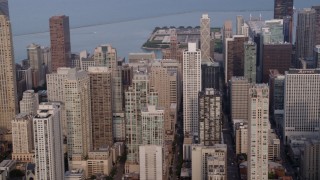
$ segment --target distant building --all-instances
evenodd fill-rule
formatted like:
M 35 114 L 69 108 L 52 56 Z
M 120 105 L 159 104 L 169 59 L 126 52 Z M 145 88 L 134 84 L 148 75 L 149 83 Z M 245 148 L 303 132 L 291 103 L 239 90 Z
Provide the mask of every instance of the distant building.
M 129 53 L 128 60 L 129 58 L 129 63 L 136 63 L 143 60 L 152 60 L 156 59 L 156 56 L 154 52 L 150 52 L 152 53 Z
M 24 113 L 19 113 L 16 117 L 12 122 L 12 151 L 13 149 L 12 155 L 12 159 L 15 160 L 23 162 L 33 162 L 34 155 L 33 151 L 34 147 L 32 127 L 32 115 Z
M 237 15 L 236 20 L 236 34 L 238 35 L 242 35 L 243 34 L 242 29 L 243 24 L 244 26 L 244 19 L 242 15 Z
M 192 160 L 191 164 L 192 168 L 192 179 L 203 180 L 209 179 L 209 177 L 214 177 L 214 179 L 221 179 L 226 180 L 227 178 L 227 145 L 225 144 L 215 144 L 214 146 L 192 145 Z
M 202 87 L 202 91 L 203 91 L 207 88 L 213 88 L 217 90 L 221 89 L 220 88 L 220 67 L 219 63 L 215 62 L 207 61 L 201 63 L 201 76 L 202 84 L 201 82 Z
M 315 44 L 318 45 L 320 45 L 320 5 L 316 5 L 318 6 L 312 6 L 312 7 L 316 12 L 315 25 L 315 29 L 316 33 L 315 31 L 316 37 Z
M 231 112 L 231 118 L 234 119 L 240 119 L 247 120 L 248 118 L 248 99 L 249 83 L 247 79 L 243 77 L 232 77 L 231 81 L 230 82 L 230 90 Z
M 60 16 L 55 16 L 51 17 L 49 21 L 50 31 L 51 53 L 51 58 L 52 72 L 56 72 L 59 67 L 68 67 L 71 63 L 71 47 L 70 34 L 69 21 L 69 17 L 64 15 Z
M 269 88 L 267 84 L 254 84 L 249 89 L 248 106 L 249 104 L 248 111 L 248 119 L 249 117 L 248 124 L 248 179 L 268 180 L 268 133 L 270 128 L 269 121 Z
M 162 146 L 150 145 L 145 145 L 143 146 L 139 146 L 139 154 L 140 160 L 139 158 L 140 166 L 140 179 L 143 180 L 151 180 L 149 179 L 158 180 L 162 180 L 163 178 L 163 154 L 163 150 Z
M 299 58 L 304 58 L 308 59 L 313 57 L 313 52 L 312 52 L 316 43 L 316 16 L 316 12 L 314 9 L 306 8 L 298 12 L 298 17 L 296 31 L 296 52 L 295 67 L 298 68 L 298 62 Z
M 43 61 L 42 50 L 40 46 L 36 44 L 32 43 L 27 48 L 27 52 L 28 56 L 29 64 L 32 70 L 33 87 L 35 87 L 42 86 L 45 80 L 43 76 L 41 75 L 45 75 L 41 72 L 44 71 L 43 66 L 42 67 Z
M 257 59 L 256 48 L 257 48 L 255 43 L 251 41 L 249 41 L 244 43 L 244 77 L 248 79 L 249 83 L 256 83 L 256 57 Z
M 20 102 L 20 113 L 26 113 L 31 115 L 35 115 L 37 111 L 39 104 L 39 100 L 38 93 L 35 93 L 34 90 L 28 90 L 23 93 L 23 97 L 21 101 Z
M 291 136 L 301 135 L 306 137 L 309 136 L 313 137 L 319 135 L 320 122 L 320 111 L 319 107 L 320 95 L 320 69 L 292 69 L 285 73 L 285 80 L 284 111 L 284 115 L 283 130 L 284 134 L 283 138 L 284 142 L 288 142 Z
M 316 67 L 319 68 L 320 68 L 320 45 L 317 45 L 314 49 L 314 60 L 316 64 Z
M 222 135 L 222 99 L 221 95 L 218 91 L 211 88 L 208 88 L 203 91 L 199 93 L 199 132 L 200 144 L 207 146 L 212 146 L 215 144 L 220 144 L 222 140 L 221 133 Z
M 320 149 L 320 141 L 318 140 L 310 140 L 306 142 L 304 146 L 304 150 L 302 152 L 300 158 L 300 175 L 301 179 L 316 180 L 317 180 L 320 178 L 320 174 L 319 170 L 320 166 L 320 157 L 319 153 Z
M 274 19 L 281 19 L 285 16 L 289 16 L 293 17 L 293 0 L 275 0 L 274 3 Z
M 60 123 L 60 114 L 61 112 L 59 103 L 41 103 L 39 107 L 37 114 L 33 119 L 33 129 L 35 152 L 35 159 L 36 169 L 35 173 L 37 179 L 64 179 L 64 162 L 62 146 L 63 146 L 62 137 L 62 129 Z
M 211 34 L 210 19 L 208 15 L 209 14 L 202 14 L 202 16 L 200 20 L 200 41 L 201 57 L 201 61 L 208 61 L 211 59 L 210 56 L 210 46 Z

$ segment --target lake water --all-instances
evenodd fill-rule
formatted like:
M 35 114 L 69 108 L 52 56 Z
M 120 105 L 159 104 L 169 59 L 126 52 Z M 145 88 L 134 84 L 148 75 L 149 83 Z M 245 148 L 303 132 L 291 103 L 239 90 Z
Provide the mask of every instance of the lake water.
M 200 19 L 202 13 L 208 13 L 211 19 L 211 26 L 216 27 L 221 27 L 224 21 L 230 19 L 235 23 L 235 19 L 236 15 L 243 15 L 247 20 L 251 13 L 253 17 L 257 17 L 261 14 L 263 19 L 269 19 L 273 17 L 273 0 L 157 0 L 57 0 L 9 0 L 10 12 L 10 16 L 12 24 L 15 55 L 16 63 L 26 58 L 26 46 L 31 43 L 36 43 L 45 46 L 49 46 L 50 37 L 48 31 L 49 27 L 48 22 L 49 16 L 64 14 L 68 15 L 70 19 L 72 53 L 87 49 L 91 53 L 95 47 L 101 44 L 111 44 L 117 49 L 119 57 L 127 57 L 129 52 L 142 52 L 141 46 L 149 36 L 155 26 L 198 26 Z M 313 5 L 320 4 L 317 0 L 295 0 L 295 8 L 309 7 Z

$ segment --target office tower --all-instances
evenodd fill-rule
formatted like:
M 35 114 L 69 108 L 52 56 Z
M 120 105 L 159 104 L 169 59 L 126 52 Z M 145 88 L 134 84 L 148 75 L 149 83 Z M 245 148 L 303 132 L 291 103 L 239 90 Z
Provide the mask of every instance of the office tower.
M 256 83 L 256 48 L 256 44 L 253 42 L 251 41 L 249 41 L 244 43 L 244 76 L 247 80 L 248 78 L 249 83 Z
M 42 86 L 44 82 L 44 77 L 40 76 L 44 73 L 40 73 L 44 70 L 42 70 L 43 59 L 42 54 L 42 50 L 40 46 L 36 44 L 33 43 L 29 45 L 28 44 L 27 51 L 29 63 L 29 64 L 32 70 L 32 74 L 33 86 L 34 87 Z
M 291 16 L 286 16 L 284 17 L 283 18 L 283 28 L 284 42 L 293 43 L 292 38 L 293 30 L 292 32 L 293 26 L 293 21 Z
M 303 179 L 314 180 L 318 180 L 320 177 L 320 170 L 319 172 L 320 164 L 320 157 L 319 153 L 320 149 L 320 141 L 315 139 L 310 139 L 305 143 L 302 153 L 301 151 L 300 166 L 300 178 Z
M 283 74 L 291 67 L 292 55 L 292 44 L 286 43 L 264 43 L 262 47 L 262 82 L 267 83 L 269 82 L 269 73 L 271 69 L 276 69 L 280 72 L 279 73 Z
M 62 131 L 60 123 L 60 103 L 41 103 L 38 110 L 36 115 L 33 119 L 33 129 L 35 152 L 35 159 L 34 161 L 36 165 L 35 172 L 37 179 L 64 179 L 64 163 L 62 135 Z
M 231 103 L 231 118 L 234 119 L 238 119 L 247 120 L 248 118 L 248 97 L 249 83 L 247 79 L 243 77 L 232 77 L 231 81 L 230 81 Z
M 222 98 L 220 92 L 211 88 L 208 88 L 203 91 L 199 93 L 199 132 L 200 144 L 207 146 L 214 146 L 212 145 L 217 144 L 221 143 L 222 137 L 221 138 L 222 130 Z
M 0 51 L 3 53 L 0 53 L 0 64 L 1 68 L 0 77 L 1 84 L 0 97 L 0 128 L 2 129 L 11 130 L 11 122 L 15 117 L 18 107 L 16 95 L 17 92 L 16 87 L 16 75 L 15 68 L 13 47 L 11 25 L 8 14 L 8 5 L 7 7 L 8 2 L 4 0 L 1 0 L 0 13 Z
M 248 124 L 246 119 L 246 122 L 240 122 L 235 124 L 234 126 L 235 130 L 235 134 L 236 154 L 247 154 L 248 152 Z
M 141 116 L 142 122 L 141 120 L 142 129 L 141 127 L 142 133 L 142 144 L 145 145 L 156 145 L 163 146 L 164 144 L 164 118 L 165 110 L 161 108 L 157 108 L 157 107 L 153 105 L 149 105 L 146 107 L 141 109 Z
M 320 69 L 293 69 L 285 73 L 284 111 L 284 123 L 283 127 L 284 135 L 283 137 L 285 141 L 289 140 L 291 136 L 319 136 L 320 120 L 320 111 L 319 107 L 320 101 Z
M 237 15 L 236 20 L 236 26 L 237 24 L 236 29 L 236 34 L 238 35 L 242 35 L 243 34 L 242 29 L 243 24 L 244 26 L 244 20 L 242 15 Z
M 276 134 L 273 129 L 271 129 L 269 130 L 268 145 L 268 159 L 269 161 L 273 161 L 273 162 L 280 158 L 281 158 L 280 155 L 280 140 Z
M 163 150 L 162 146 L 152 145 L 146 145 L 142 146 L 139 146 L 139 154 L 140 160 L 139 158 L 140 164 L 140 179 L 143 180 L 152 180 L 150 179 L 157 180 L 162 180 L 163 178 Z
M 224 22 L 223 31 L 223 39 L 225 40 L 227 38 L 231 38 L 233 35 L 232 26 L 232 22 L 233 21 L 229 20 Z
M 164 127 L 166 139 L 170 139 L 173 140 L 174 136 L 176 120 L 175 118 L 171 118 L 171 109 L 175 107 L 176 108 L 178 103 L 178 93 L 179 87 L 178 76 L 177 71 L 166 68 L 164 65 L 159 62 L 156 62 L 151 65 L 150 78 L 150 88 L 151 88 L 158 93 L 158 101 L 157 105 L 165 109 Z M 175 109 L 172 113 L 177 112 L 177 109 Z
M 17 160 L 23 162 L 33 162 L 33 158 L 34 154 L 33 155 L 32 151 L 34 148 L 33 142 L 32 123 L 32 115 L 24 113 L 21 113 L 16 116 L 14 120 L 12 120 L 12 150 L 13 150 L 12 154 L 12 158 L 13 160 Z
M 88 72 L 90 79 L 91 104 L 92 129 L 92 144 L 93 150 L 97 150 L 107 144 L 110 148 L 113 144 L 113 130 L 112 123 L 113 125 L 112 116 L 112 74 L 111 70 L 107 67 L 89 67 Z
M 249 88 L 248 107 L 248 142 L 248 179 L 264 180 L 268 180 L 268 134 L 270 126 L 269 123 L 269 88 L 267 84 L 257 84 L 253 85 Z
M 232 76 L 243 76 L 244 74 L 244 43 L 248 41 L 248 37 L 246 37 L 243 35 L 235 35 L 231 38 L 227 38 L 226 40 L 225 47 L 225 83 L 226 83 L 230 80 Z
M 320 45 L 320 5 L 316 6 L 312 6 L 312 8 L 316 11 L 315 26 L 315 35 L 316 33 L 315 45 Z
M 314 9 L 306 8 L 298 12 L 298 17 L 296 31 L 296 54 L 295 65 L 298 66 L 297 62 L 299 58 L 311 59 L 313 55 L 313 52 L 312 52 L 316 42 L 315 39 L 316 31 L 315 29 L 316 25 L 315 20 L 316 22 L 316 12 Z
M 282 73 L 281 75 L 278 70 L 272 69 L 274 70 L 270 70 L 269 80 L 270 94 L 270 109 L 271 113 L 270 113 L 272 116 L 277 128 L 280 129 L 280 133 L 283 128 L 283 126 L 282 128 L 284 117 L 284 87 L 285 77 Z
M 21 101 L 20 102 L 20 113 L 24 113 L 32 115 L 35 115 L 38 109 L 39 104 L 39 100 L 38 93 L 35 93 L 34 90 L 28 90 L 23 93 L 23 97 Z
M 215 144 L 214 146 L 192 145 L 192 160 L 191 164 L 192 168 L 192 179 L 203 180 L 209 179 L 208 178 L 208 176 L 213 176 L 213 175 L 218 179 L 227 179 L 227 145 L 225 144 Z M 212 172 L 218 172 L 216 171 L 221 172 L 216 174 L 212 174 Z M 214 170 L 212 171 L 209 170 Z
M 69 17 L 64 15 L 60 16 L 54 16 L 50 18 L 49 22 L 50 30 L 51 52 L 51 59 L 52 71 L 55 72 L 60 67 L 68 67 L 71 63 L 71 49 L 70 34 L 69 21 Z
M 207 88 L 213 88 L 217 90 L 221 89 L 220 88 L 220 66 L 218 62 L 214 62 L 208 61 L 206 62 L 202 62 L 201 65 L 201 76 L 202 84 L 201 82 L 202 87 L 202 91 L 203 91 Z
M 284 29 L 283 20 L 281 19 L 271 19 L 273 20 L 269 20 L 265 21 L 265 27 L 262 28 L 263 42 L 266 43 L 283 43 L 284 41 Z
M 139 161 L 139 147 L 142 142 L 141 115 L 141 109 L 147 106 L 148 97 L 149 89 L 149 75 L 142 73 L 136 73 L 133 77 L 132 84 L 129 88 L 125 93 L 125 109 L 126 139 L 128 151 L 127 159 L 126 164 L 126 172 L 131 172 L 135 170 L 135 169 L 139 167 L 138 163 Z
M 198 92 L 201 91 L 201 51 L 196 49 L 196 43 L 188 43 L 188 50 L 185 50 L 183 54 L 183 116 L 184 120 L 183 121 L 184 125 L 183 130 L 184 130 L 184 134 L 189 133 L 192 135 L 194 134 L 198 134 Z
M 314 49 L 314 58 L 315 64 L 317 68 L 320 68 L 320 45 L 316 45 Z
M 289 16 L 293 17 L 293 0 L 275 0 L 274 3 L 274 19 L 281 19 L 285 16 Z
M 200 43 L 201 43 L 200 47 L 201 51 L 201 60 L 204 61 L 209 61 L 211 56 L 210 55 L 210 40 L 211 40 L 210 36 L 211 34 L 210 19 L 208 15 L 209 14 L 202 14 L 202 16 L 200 20 Z
M 52 72 L 51 54 L 51 51 L 49 47 L 43 47 L 41 49 L 42 51 L 42 55 L 43 63 L 46 67 L 46 74 L 48 74 Z
M 91 104 L 90 79 L 88 75 L 85 71 L 80 70 L 69 74 L 65 80 L 64 85 L 64 99 L 66 113 L 67 131 L 68 135 L 67 138 L 67 142 L 68 156 L 70 160 L 82 160 L 88 155 L 88 151 L 92 150 L 92 129 L 91 108 Z

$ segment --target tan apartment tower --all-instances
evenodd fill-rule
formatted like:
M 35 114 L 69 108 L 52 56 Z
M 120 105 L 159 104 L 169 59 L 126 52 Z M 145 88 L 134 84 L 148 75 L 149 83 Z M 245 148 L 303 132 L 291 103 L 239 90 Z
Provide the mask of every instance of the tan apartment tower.
M 211 41 L 210 34 L 210 30 L 211 32 L 210 25 L 210 19 L 208 15 L 209 14 L 203 14 L 200 20 L 200 38 L 201 60 L 204 61 L 209 61 L 210 57 L 210 39 Z

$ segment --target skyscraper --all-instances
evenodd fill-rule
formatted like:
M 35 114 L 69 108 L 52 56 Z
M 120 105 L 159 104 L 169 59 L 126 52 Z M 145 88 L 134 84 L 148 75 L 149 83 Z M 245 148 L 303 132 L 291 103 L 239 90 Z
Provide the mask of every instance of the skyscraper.
M 145 145 L 143 146 L 139 146 L 140 168 L 140 179 L 143 180 L 162 180 L 163 178 L 163 160 L 164 162 L 163 148 L 162 146 L 152 145 Z
M 32 74 L 33 86 L 34 87 L 42 86 L 44 82 L 44 77 L 40 76 L 44 73 L 40 73 L 43 71 L 42 68 L 43 61 L 42 50 L 40 46 L 36 44 L 32 43 L 27 47 L 27 51 L 29 63 L 32 70 Z
M 210 39 L 211 41 L 210 34 L 211 30 L 210 25 L 210 19 L 208 15 L 209 14 L 203 14 L 200 20 L 200 39 L 201 47 L 200 45 L 201 53 L 201 60 L 204 61 L 209 61 L 210 59 Z
M 88 74 L 84 71 L 80 70 L 69 74 L 65 80 L 64 85 L 64 99 L 66 113 L 67 131 L 67 143 L 68 155 L 69 159 L 75 161 L 79 160 L 83 160 L 88 154 L 88 153 L 92 148 L 92 132 L 91 105 L 90 80 Z
M 295 63 L 296 69 L 298 66 L 298 59 L 300 58 L 311 59 L 313 55 L 313 49 L 316 44 L 315 43 L 316 38 L 315 40 L 316 31 L 315 26 L 316 28 L 316 12 L 314 9 L 306 8 L 298 12 L 298 17 L 296 31 L 296 56 Z
M 242 15 L 237 15 L 236 20 L 236 34 L 238 35 L 242 35 L 243 34 L 242 31 L 242 27 L 244 24 L 244 20 Z
M 264 180 L 268 180 L 268 134 L 270 126 L 269 123 L 269 88 L 267 84 L 257 84 L 251 86 L 249 90 L 249 95 L 248 100 L 249 98 L 248 117 L 249 117 L 248 124 L 248 179 Z
M 315 25 L 315 29 L 316 33 L 315 31 L 316 37 L 315 44 L 318 45 L 320 45 L 320 5 L 316 6 L 312 6 L 312 7 L 316 12 Z
M 243 77 L 232 77 L 231 82 L 230 80 L 231 105 L 231 118 L 234 119 L 238 119 L 247 120 L 248 118 L 248 97 L 249 83 L 247 79 Z
M 220 66 L 218 62 L 207 61 L 201 63 L 201 76 L 202 84 L 201 82 L 202 87 L 202 91 L 203 91 L 207 88 L 213 88 L 217 90 L 221 89 L 220 88 Z
M 142 122 L 141 120 L 142 140 L 142 144 L 145 145 L 156 145 L 163 146 L 164 144 L 164 116 L 165 112 L 163 108 L 157 108 L 157 107 L 153 105 L 149 105 L 141 110 L 141 116 Z
M 183 108 L 184 128 L 184 134 L 190 133 L 191 135 L 198 134 L 198 94 L 201 89 L 201 51 L 196 49 L 196 43 L 188 43 L 188 50 L 185 50 L 183 54 Z
M 244 43 L 244 77 L 248 79 L 249 83 L 256 83 L 256 49 L 256 45 L 254 42 L 250 41 Z
M 200 144 L 207 146 L 212 146 L 215 144 L 220 144 L 222 139 L 221 135 L 222 133 L 222 99 L 221 95 L 218 91 L 211 88 L 208 88 L 203 91 L 199 93 L 199 132 Z
M 64 178 L 63 144 L 62 141 L 62 131 L 60 123 L 60 107 L 59 103 L 41 103 L 39 107 L 37 114 L 33 119 L 33 128 L 35 151 L 35 159 L 34 161 L 36 165 L 35 172 L 37 179 L 59 179 L 63 180 Z
M 316 45 L 316 47 L 314 49 L 314 58 L 315 64 L 317 68 L 320 68 L 320 45 Z
M 0 52 L 1 50 L 0 57 L 0 83 L 1 81 L 0 88 L 0 128 L 11 130 L 11 122 L 15 117 L 18 107 L 16 95 L 17 92 L 16 87 L 16 75 L 13 48 L 12 36 L 11 25 L 8 14 L 8 2 L 5 0 L 1 0 L 0 3 Z
M 90 79 L 91 104 L 92 129 L 92 142 L 93 150 L 97 150 L 107 144 L 110 148 L 113 144 L 113 138 L 112 105 L 112 73 L 108 67 L 89 67 L 88 72 Z
M 275 0 L 274 3 L 274 19 L 283 19 L 284 16 L 289 16 L 293 17 L 293 0 Z
M 320 102 L 320 69 L 293 69 L 285 73 L 285 78 L 284 117 L 283 127 L 284 129 L 284 140 L 285 142 L 291 138 L 289 137 L 302 135 L 303 136 L 319 136 L 320 120 L 320 108 L 319 110 Z
M 68 67 L 71 63 L 71 49 L 70 34 L 69 21 L 69 17 L 64 15 L 60 16 L 55 16 L 51 17 L 49 21 L 50 31 L 51 51 L 51 55 L 52 71 L 57 71 L 57 68 L 62 67 Z
M 20 102 L 20 113 L 27 113 L 25 114 L 35 115 L 38 109 L 39 103 L 38 93 L 35 93 L 34 90 L 28 90 L 23 93 L 23 97 L 21 101 Z

